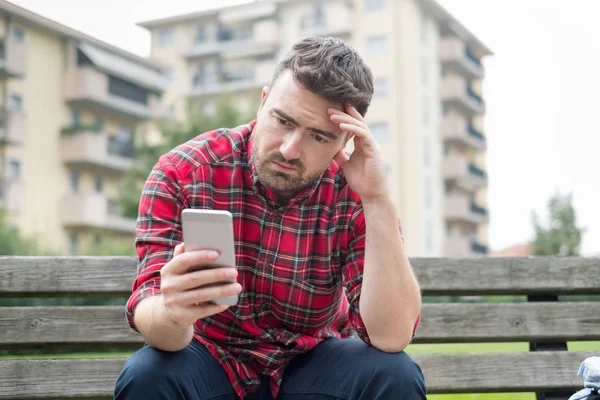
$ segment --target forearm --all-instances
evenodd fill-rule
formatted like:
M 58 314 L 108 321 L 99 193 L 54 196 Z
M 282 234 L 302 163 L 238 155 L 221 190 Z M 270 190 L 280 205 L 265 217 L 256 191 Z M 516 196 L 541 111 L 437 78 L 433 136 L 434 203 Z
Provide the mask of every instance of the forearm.
M 193 337 L 193 326 L 185 327 L 181 327 L 173 323 L 170 319 L 165 309 L 161 294 L 144 298 L 137 306 L 135 310 L 134 319 L 135 324 L 141 334 L 150 346 L 167 351 L 178 351 L 186 347 L 191 341 Z
M 373 345 L 384 351 L 396 352 L 404 349 L 409 343 L 412 337 L 413 329 L 421 309 L 421 298 L 419 285 L 404 250 L 401 236 L 397 223 L 398 219 L 394 204 L 391 199 L 363 204 L 366 224 L 366 239 L 365 262 L 362 287 L 360 299 L 360 310 L 361 316 Z

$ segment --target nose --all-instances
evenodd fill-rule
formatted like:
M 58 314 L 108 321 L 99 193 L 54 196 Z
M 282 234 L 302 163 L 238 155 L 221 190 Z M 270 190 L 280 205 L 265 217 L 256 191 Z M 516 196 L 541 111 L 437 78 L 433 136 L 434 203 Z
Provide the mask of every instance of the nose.
M 297 129 L 292 131 L 288 132 L 284 138 L 283 142 L 280 147 L 280 151 L 283 156 L 288 160 L 292 160 L 299 159 L 301 155 L 301 144 L 302 140 L 301 133 Z

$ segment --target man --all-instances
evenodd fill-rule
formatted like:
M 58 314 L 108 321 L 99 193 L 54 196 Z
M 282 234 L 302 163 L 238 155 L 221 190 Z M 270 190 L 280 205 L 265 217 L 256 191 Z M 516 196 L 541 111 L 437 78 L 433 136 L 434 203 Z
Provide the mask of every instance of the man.
M 297 42 L 276 68 L 271 85 L 263 89 L 257 119 L 244 126 L 203 133 L 162 156 L 147 179 L 140 202 L 136 245 L 140 266 L 127 307 L 128 322 L 144 336 L 148 345 L 136 352 L 126 363 L 116 384 L 115 399 L 369 399 L 425 399 L 424 379 L 421 370 L 403 350 L 414 336 L 420 314 L 420 289 L 403 248 L 403 241 L 394 205 L 386 181 L 386 171 L 379 148 L 363 119 L 373 93 L 372 73 L 358 55 L 340 40 L 333 38 L 307 38 Z M 218 255 L 210 251 L 185 252 L 179 215 L 184 208 L 224 209 L 233 213 L 236 244 L 236 267 L 187 272 L 192 267 L 215 260 Z M 210 303 L 216 298 L 239 293 L 239 304 L 228 307 Z M 219 287 L 201 287 L 236 276 L 238 282 Z M 354 150 L 350 156 L 343 150 L 350 139 L 354 140 Z M 360 339 L 347 338 L 354 330 Z

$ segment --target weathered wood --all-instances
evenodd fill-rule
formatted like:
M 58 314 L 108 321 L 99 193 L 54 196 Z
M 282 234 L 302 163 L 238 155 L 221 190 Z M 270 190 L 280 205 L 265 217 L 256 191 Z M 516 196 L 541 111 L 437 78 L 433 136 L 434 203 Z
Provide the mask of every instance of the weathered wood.
M 600 258 L 577 257 L 483 258 L 479 257 L 458 258 L 417 258 L 411 259 L 425 295 L 480 295 L 503 294 L 600 294 L 600 288 L 597 284 L 600 279 Z M 85 296 L 103 295 L 112 296 L 127 296 L 131 290 L 131 284 L 135 276 L 136 262 L 134 257 L 0 257 L 0 296 L 53 296 L 62 295 Z
M 583 387 L 583 382 L 576 374 L 581 363 L 587 357 L 600 355 L 600 352 L 551 352 L 464 354 L 418 354 L 413 357 L 422 368 L 426 377 L 428 393 L 470 393 L 493 392 L 531 392 L 541 390 L 553 390 L 566 389 L 574 392 Z
M 576 257 L 529 257 L 517 258 L 483 257 L 453 258 L 416 258 L 411 260 L 425 295 L 496 295 L 543 294 L 600 294 L 600 258 Z
M 416 354 L 412 356 L 423 370 L 426 378 L 428 393 L 525 392 L 543 389 L 566 389 L 574 391 L 582 387 L 582 381 L 575 375 L 583 359 L 600 353 L 580 352 L 539 352 L 533 353 L 446 354 Z M 0 399 L 16 397 L 43 398 L 54 397 L 111 396 L 115 381 L 125 360 L 121 359 L 71 359 L 69 360 L 0 360 Z
M 600 258 L 566 257 L 494 258 L 479 258 L 417 258 L 411 259 L 425 295 L 480 295 L 505 294 L 600 294 L 600 288 L 597 284 L 600 279 Z M 85 296 L 103 295 L 110 296 L 127 296 L 130 292 L 136 269 L 135 257 L 0 257 L 0 296 L 53 296 L 62 295 Z
M 414 343 L 422 343 L 488 342 L 533 341 L 539 342 L 548 341 L 583 341 L 600 339 L 600 315 L 597 302 L 565 302 L 561 303 L 521 303 L 481 304 L 448 303 L 442 304 L 423 304 L 422 319 Z
M 124 307 L 114 306 L 82 306 L 78 307 L 63 306 L 59 307 L 14 307 L 0 308 L 0 348 L 24 348 L 42 344 L 46 347 L 69 347 L 77 344 L 86 345 L 102 345 L 106 347 L 139 347 L 143 342 L 143 338 L 129 327 L 126 322 Z
M 424 304 L 422 320 L 414 343 L 498 342 L 521 341 L 569 341 L 600 340 L 600 316 L 597 311 L 597 303 L 589 302 L 567 303 L 443 304 Z M 126 347 L 134 347 L 144 342 L 142 337 L 129 328 L 125 319 L 124 308 L 120 306 L 82 306 L 78 307 L 62 306 L 58 307 L 16 307 L 0 308 L 0 348 L 57 347 L 67 347 L 75 344 Z
M 131 293 L 131 287 L 136 271 L 136 262 L 134 257 L 0 257 L 0 295 L 5 297 L 36 296 L 127 296 Z

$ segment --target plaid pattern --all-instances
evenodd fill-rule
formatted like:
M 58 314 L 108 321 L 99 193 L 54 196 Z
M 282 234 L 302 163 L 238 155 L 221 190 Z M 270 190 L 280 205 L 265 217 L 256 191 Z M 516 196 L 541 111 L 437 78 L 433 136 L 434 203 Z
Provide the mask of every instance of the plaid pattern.
M 133 292 L 126 306 L 128 322 L 134 330 L 133 310 L 142 298 L 160 293 L 160 268 L 171 259 L 174 248 L 182 239 L 180 215 L 183 208 L 199 208 L 229 210 L 233 214 L 237 265 L 239 272 L 238 280 L 243 288 L 238 304 L 224 312 L 195 322 L 195 338 L 207 347 L 224 368 L 239 398 L 258 388 L 262 374 L 271 376 L 271 392 L 277 396 L 285 368 L 294 355 L 306 352 L 326 338 L 348 337 L 354 330 L 365 343 L 371 343 L 359 313 L 359 304 L 365 245 L 365 223 L 359 196 L 348 187 L 338 163 L 332 162 L 320 181 L 302 191 L 285 206 L 280 207 L 276 202 L 274 193 L 260 184 L 250 159 L 251 145 L 249 139 L 256 121 L 248 124 L 234 129 L 222 129 L 204 133 L 174 149 L 161 157 L 149 176 L 142 192 L 138 217 L 136 247 L 139 260 L 138 273 L 132 287 Z

